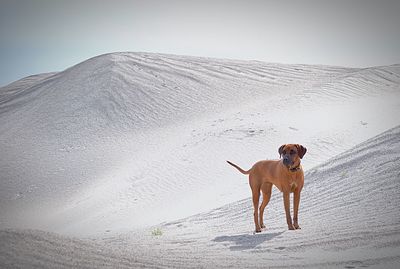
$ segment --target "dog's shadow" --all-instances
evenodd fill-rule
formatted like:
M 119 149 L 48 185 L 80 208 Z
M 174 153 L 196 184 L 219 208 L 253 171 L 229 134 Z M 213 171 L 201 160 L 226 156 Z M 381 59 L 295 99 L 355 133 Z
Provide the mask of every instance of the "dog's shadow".
M 244 234 L 228 236 L 220 236 L 216 237 L 211 241 L 218 242 L 230 242 L 234 244 L 235 245 L 228 247 L 232 251 L 238 251 L 252 249 L 267 241 L 269 241 L 278 236 L 283 234 L 285 232 L 283 231 L 281 232 L 273 233 L 249 234 Z

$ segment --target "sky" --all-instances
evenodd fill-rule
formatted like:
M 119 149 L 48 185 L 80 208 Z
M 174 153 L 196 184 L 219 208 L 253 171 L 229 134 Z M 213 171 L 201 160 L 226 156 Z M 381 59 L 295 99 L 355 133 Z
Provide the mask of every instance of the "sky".
M 358 67 L 385 65 L 400 63 L 400 0 L 387 1 L 383 0 L 290 1 L 284 0 L 269 1 L 251 0 L 243 1 L 233 0 L 229 1 L 153 0 L 134 1 L 118 0 L 111 1 L 95 0 L 0 0 L 0 87 L 28 75 L 47 72 L 60 71 L 89 58 L 105 53 L 121 51 L 149 52 L 249 60 L 284 63 L 319 64 Z

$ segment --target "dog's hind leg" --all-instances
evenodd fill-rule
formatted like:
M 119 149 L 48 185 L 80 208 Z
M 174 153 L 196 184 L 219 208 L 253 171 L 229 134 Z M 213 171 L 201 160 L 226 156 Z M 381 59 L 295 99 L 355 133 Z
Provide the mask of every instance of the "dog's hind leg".
M 261 228 L 265 228 L 264 222 L 263 220 L 265 207 L 267 206 L 269 202 L 271 197 L 272 185 L 271 183 L 265 182 L 264 182 L 261 187 L 261 188 L 263 195 L 263 199 L 262 203 L 260 207 L 259 217 L 260 221 L 260 226 Z
M 253 179 L 253 175 L 250 174 L 249 181 L 252 192 L 252 196 L 254 212 L 254 216 L 255 232 L 257 233 L 261 232 L 261 228 L 259 224 L 259 217 L 258 209 L 260 194 L 261 183 L 260 185 L 254 177 Z
M 260 193 L 260 189 L 256 190 L 253 190 L 252 192 L 253 200 L 254 214 L 255 232 L 257 233 L 261 232 L 261 228 L 259 224 L 258 215 L 258 209 Z

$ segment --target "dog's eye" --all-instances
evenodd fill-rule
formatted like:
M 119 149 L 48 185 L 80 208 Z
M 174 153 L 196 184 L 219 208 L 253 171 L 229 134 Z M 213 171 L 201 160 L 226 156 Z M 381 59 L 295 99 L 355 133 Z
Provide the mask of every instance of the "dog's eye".
M 286 150 L 285 150 L 282 152 L 284 156 L 286 154 Z

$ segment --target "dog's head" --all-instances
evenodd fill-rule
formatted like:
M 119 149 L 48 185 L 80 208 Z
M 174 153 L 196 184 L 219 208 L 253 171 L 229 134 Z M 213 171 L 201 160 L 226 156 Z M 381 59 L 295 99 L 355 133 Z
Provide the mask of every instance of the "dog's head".
M 289 167 L 300 163 L 300 159 L 302 159 L 305 154 L 307 150 L 306 148 L 301 145 L 297 144 L 283 144 L 278 150 L 280 157 L 283 157 L 283 164 Z

